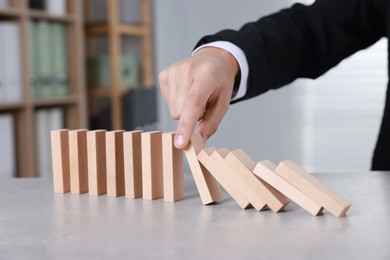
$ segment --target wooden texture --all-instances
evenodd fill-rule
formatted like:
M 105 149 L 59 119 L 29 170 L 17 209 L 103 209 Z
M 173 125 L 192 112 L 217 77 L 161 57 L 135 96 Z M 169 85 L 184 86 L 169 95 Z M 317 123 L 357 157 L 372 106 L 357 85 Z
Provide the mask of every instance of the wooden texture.
M 97 196 L 99 195 L 106 194 L 107 190 L 106 164 L 106 130 L 96 130 L 92 131 L 87 131 L 87 143 L 88 165 L 88 186 L 89 194 Z
M 142 197 L 142 163 L 141 140 L 141 135 L 142 131 L 130 131 L 124 133 L 123 137 L 124 149 L 124 161 L 125 183 L 125 193 L 126 197 L 135 199 L 136 198 Z
M 258 210 L 261 210 L 264 206 L 264 202 L 273 212 L 278 212 L 284 208 L 289 202 L 286 197 L 271 186 L 266 183 L 255 176 L 253 173 L 256 164 L 242 149 L 238 149 L 231 152 L 227 155 L 225 159 L 229 166 L 237 172 L 246 186 L 246 190 L 248 191 L 249 200 L 254 207 Z
M 51 15 L 44 11 L 37 11 L 29 8 L 29 1 L 25 0 L 10 0 L 12 8 L 5 8 L 0 11 L 0 20 L 11 20 L 15 22 L 20 29 L 20 42 L 19 46 L 21 62 L 22 96 L 21 101 L 6 103 L 0 105 L 0 112 L 12 112 L 15 122 L 15 152 L 17 164 L 16 167 L 16 177 L 38 177 L 37 164 L 40 155 L 36 153 L 38 144 L 35 139 L 35 117 L 38 109 L 44 107 L 61 107 L 64 113 L 64 128 L 75 129 L 85 128 L 87 122 L 85 104 L 86 104 L 84 78 L 84 66 L 83 41 L 82 32 L 84 28 L 81 12 L 83 1 L 75 0 L 67 0 L 69 8 L 69 12 L 63 15 Z M 37 101 L 32 94 L 31 66 L 29 60 L 31 50 L 30 49 L 29 24 L 32 19 L 37 20 L 60 23 L 66 26 L 67 31 L 68 41 L 66 46 L 69 60 L 69 75 L 68 79 L 70 94 L 66 97 L 61 97 L 45 98 Z
M 111 197 L 117 197 L 125 195 L 125 189 L 124 166 L 123 138 L 124 130 L 116 130 L 114 131 L 108 131 L 106 134 L 106 147 L 107 181 L 107 195 Z
M 245 186 L 241 186 L 238 179 L 239 178 L 234 171 L 229 168 L 224 160 L 224 159 L 229 152 L 226 148 L 217 150 L 213 147 L 210 148 L 202 149 L 198 155 L 198 159 L 202 164 L 213 176 L 226 191 L 237 203 L 242 209 L 246 209 L 250 206 L 250 202 L 245 196 L 242 189 L 245 189 Z
M 110 99 L 112 107 L 111 112 L 112 128 L 117 129 L 122 129 L 123 123 L 123 113 L 122 109 L 123 105 L 123 95 L 128 93 L 128 89 L 123 90 L 121 79 L 121 56 L 123 52 L 122 37 L 134 37 L 140 40 L 140 46 L 139 53 L 141 54 L 139 68 L 140 66 L 140 85 L 144 88 L 150 88 L 154 87 L 153 45 L 152 16 L 152 4 L 151 0 L 145 0 L 139 1 L 141 19 L 140 24 L 122 24 L 120 20 L 120 4 L 119 0 L 111 0 L 107 1 L 107 21 L 105 24 L 100 22 L 94 23 L 88 23 L 85 27 L 85 37 L 88 46 L 96 36 L 107 36 L 109 60 L 111 76 L 110 86 L 104 91 L 98 91 L 101 95 Z M 84 2 L 84 6 L 87 14 L 91 13 L 91 6 L 94 1 L 79 1 Z M 92 90 L 90 96 L 92 101 L 94 98 L 95 90 Z M 90 117 L 94 111 L 90 108 Z
M 175 133 L 162 133 L 163 165 L 163 178 L 164 188 L 163 186 L 164 194 L 164 201 L 174 202 L 179 201 L 184 199 L 184 174 L 183 155 L 183 151 L 178 149 L 174 145 L 174 139 Z
M 51 131 L 51 139 L 52 159 L 53 173 L 54 193 L 65 193 L 70 191 L 70 180 L 69 157 L 69 136 L 68 138 L 69 131 L 65 129 L 59 130 Z
M 200 151 L 204 148 L 204 143 L 202 138 L 200 134 L 193 134 L 191 138 L 190 142 L 184 150 L 187 160 L 196 184 L 199 193 L 203 204 L 205 205 L 221 200 L 223 197 L 219 186 L 217 182 L 211 174 L 207 170 L 204 166 L 199 163 L 197 156 Z
M 297 188 L 283 178 L 279 175 L 275 173 L 276 165 L 272 162 L 268 160 L 265 160 L 258 163 L 257 164 L 253 172 L 260 178 L 265 181 L 270 185 L 281 192 L 291 200 L 293 201 L 313 215 L 315 216 L 322 212 L 322 206 L 309 197 Z
M 338 217 L 344 216 L 350 207 L 351 203 L 332 190 L 313 176 L 308 173 L 299 166 L 292 161 L 288 160 L 280 162 L 276 169 L 276 173 L 310 197 L 334 215 Z
M 152 132 L 146 132 L 141 134 L 142 154 L 142 175 L 143 195 L 143 199 L 152 200 L 164 197 L 163 196 L 163 177 L 162 150 L 162 133 L 159 131 Z
M 83 129 L 69 131 L 69 151 L 70 167 L 71 193 L 76 194 L 80 194 L 88 192 L 88 173 L 87 150 L 87 130 Z

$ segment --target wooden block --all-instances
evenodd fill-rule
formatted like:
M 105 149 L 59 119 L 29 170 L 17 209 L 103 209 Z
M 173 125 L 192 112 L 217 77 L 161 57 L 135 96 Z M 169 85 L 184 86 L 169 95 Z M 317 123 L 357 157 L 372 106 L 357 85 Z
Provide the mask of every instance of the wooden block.
M 193 134 L 191 138 L 190 142 L 184 150 L 187 160 L 196 184 L 199 193 L 203 204 L 205 205 L 221 200 L 223 196 L 219 186 L 217 182 L 211 174 L 207 170 L 204 166 L 199 163 L 197 156 L 204 147 L 204 143 L 202 138 L 200 134 Z
M 54 193 L 65 193 L 70 191 L 70 180 L 69 157 L 69 136 L 68 138 L 69 131 L 66 129 L 51 131 L 51 138 L 52 160 L 53 171 Z
M 107 195 L 111 197 L 116 197 L 123 196 L 125 193 L 124 165 L 123 144 L 123 136 L 124 130 L 106 131 L 106 160 L 107 182 Z
M 258 210 L 260 210 L 264 207 L 264 203 L 274 212 L 278 212 L 284 208 L 288 204 L 289 200 L 285 196 L 263 181 L 256 177 L 253 173 L 256 164 L 242 149 L 238 149 L 228 154 L 225 159 L 229 166 L 236 171 L 247 186 L 247 189 L 250 194 L 249 200 L 254 207 Z
M 69 151 L 70 167 L 71 193 L 76 194 L 80 194 L 88 192 L 88 173 L 87 150 L 87 130 L 83 129 L 73 130 L 69 131 Z
M 229 152 L 229 150 L 225 148 L 217 150 L 212 147 L 210 148 L 202 149 L 198 155 L 198 159 L 202 164 L 213 176 L 225 190 L 226 190 L 242 209 L 246 209 L 250 206 L 250 202 L 244 195 L 242 191 L 244 187 L 239 185 L 237 181 L 238 176 L 228 168 L 224 159 Z
M 124 133 L 123 137 L 124 147 L 124 157 L 125 185 L 125 193 L 126 197 L 135 199 L 136 198 L 142 197 L 142 164 L 141 141 L 141 135 L 142 131 L 130 131 Z
M 143 198 L 150 200 L 158 199 L 163 197 L 163 175 L 162 152 L 162 131 L 155 131 L 153 132 L 146 132 L 141 134 L 142 156 L 142 180 Z
M 306 172 L 299 166 L 292 161 L 288 160 L 280 163 L 276 169 L 276 173 L 310 197 L 334 215 L 338 217 L 344 216 L 351 205 L 351 203 L 332 190 L 313 176 Z
M 184 199 L 184 174 L 183 155 L 183 151 L 175 148 L 174 144 L 174 140 L 175 132 L 171 133 L 163 133 L 162 137 L 163 161 L 163 178 L 164 188 L 163 186 L 164 194 L 164 201 L 174 202 L 179 201 Z
M 275 173 L 276 166 L 272 161 L 265 160 L 258 163 L 253 171 L 256 175 L 282 193 L 290 199 L 309 212 L 315 216 L 319 214 L 323 209 L 321 205 L 316 202 L 286 180 Z
M 106 164 L 106 130 L 96 130 L 92 131 L 87 131 L 87 144 L 88 166 L 88 186 L 89 194 L 97 196 L 99 195 L 106 194 L 107 190 Z

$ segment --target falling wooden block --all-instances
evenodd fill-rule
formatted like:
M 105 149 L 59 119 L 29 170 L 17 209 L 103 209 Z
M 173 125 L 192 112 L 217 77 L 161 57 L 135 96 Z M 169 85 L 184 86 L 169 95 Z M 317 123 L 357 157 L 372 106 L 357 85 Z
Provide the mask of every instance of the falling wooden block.
M 121 196 L 125 194 L 124 164 L 123 145 L 123 136 L 124 130 L 106 131 L 106 160 L 107 182 L 107 195 L 111 197 L 117 197 Z
M 246 184 L 248 192 L 248 198 L 251 203 L 257 210 L 261 210 L 265 203 L 273 212 L 278 212 L 284 208 L 288 204 L 289 200 L 281 193 L 263 181 L 256 177 L 253 173 L 256 164 L 242 149 L 238 149 L 231 152 L 226 156 L 225 160 L 229 165 L 233 169 L 238 173 L 244 183 Z
M 309 212 L 315 216 L 319 214 L 323 209 L 321 205 L 312 199 L 279 175 L 275 173 L 276 165 L 272 162 L 268 160 L 265 160 L 258 163 L 255 168 L 253 172 L 260 178 L 265 181 L 276 189 L 281 192 L 290 199 Z
M 202 149 L 198 155 L 198 159 L 202 164 L 214 177 L 219 183 L 226 191 L 237 203 L 242 209 L 247 209 L 250 205 L 249 199 L 247 199 L 242 191 L 245 187 L 239 185 L 238 177 L 227 165 L 224 159 L 229 152 L 226 148 L 217 150 L 212 147 L 210 148 Z
M 155 131 L 153 132 L 146 132 L 141 134 L 142 154 L 142 182 L 143 198 L 150 200 L 158 199 L 163 197 L 163 177 L 162 150 L 162 131 Z
M 51 131 L 51 139 L 52 159 L 53 173 L 54 193 L 65 193 L 70 191 L 70 180 L 69 157 L 69 139 L 68 135 L 70 130 L 65 129 L 59 130 Z
M 163 180 L 164 188 L 163 186 L 164 194 L 164 201 L 175 202 L 184 199 L 184 175 L 183 154 L 182 150 L 177 149 L 174 145 L 174 140 L 175 132 L 171 133 L 162 133 L 163 165 Z
M 217 182 L 211 174 L 199 162 L 197 156 L 204 146 L 203 140 L 200 134 L 193 134 L 189 143 L 184 150 L 187 160 L 193 176 L 199 193 L 203 204 L 205 205 L 221 200 L 223 197 L 219 186 Z
M 283 161 L 278 165 L 276 169 L 276 173 L 310 197 L 334 215 L 338 217 L 344 216 L 351 205 L 351 203 L 332 190 L 313 176 L 306 172 L 299 166 L 292 161 L 288 160 L 287 161 Z
M 99 195 L 106 194 L 107 189 L 106 172 L 106 130 L 96 130 L 92 131 L 87 131 L 87 144 L 88 166 L 88 186 L 89 194 L 97 196 Z
M 80 194 L 88 192 L 88 173 L 87 150 L 87 130 L 83 129 L 78 130 L 73 130 L 69 131 L 69 149 L 70 169 L 71 193 L 76 194 Z
M 137 198 L 142 197 L 142 164 L 141 141 L 141 135 L 142 131 L 130 131 L 123 134 L 124 152 L 124 161 L 125 183 L 125 193 L 126 197 L 131 198 Z

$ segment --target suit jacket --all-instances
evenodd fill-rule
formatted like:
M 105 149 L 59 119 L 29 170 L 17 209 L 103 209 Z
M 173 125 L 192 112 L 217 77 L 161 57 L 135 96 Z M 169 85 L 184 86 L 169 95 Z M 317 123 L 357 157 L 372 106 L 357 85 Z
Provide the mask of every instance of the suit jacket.
M 375 43 L 382 37 L 390 35 L 390 1 L 384 0 L 317 0 L 313 5 L 307 6 L 300 4 L 296 4 L 289 8 L 262 18 L 255 22 L 246 24 L 239 30 L 224 30 L 212 35 L 205 36 L 198 42 L 197 46 L 214 41 L 229 41 L 240 47 L 244 51 L 249 65 L 248 85 L 247 94 L 236 102 L 251 98 L 272 89 L 276 89 L 289 83 L 298 78 L 317 78 L 348 56 Z M 386 104 L 379 136 L 373 157 L 372 170 L 390 170 L 390 95 L 388 87 Z

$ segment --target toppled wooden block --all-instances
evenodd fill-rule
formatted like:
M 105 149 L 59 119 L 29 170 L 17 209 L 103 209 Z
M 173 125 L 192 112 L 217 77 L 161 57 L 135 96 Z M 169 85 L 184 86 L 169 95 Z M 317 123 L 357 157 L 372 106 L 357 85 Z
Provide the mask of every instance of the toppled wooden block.
M 265 181 L 276 189 L 281 192 L 290 199 L 309 212 L 315 216 L 322 212 L 322 206 L 290 183 L 279 175 L 275 173 L 276 165 L 272 162 L 268 160 L 265 160 L 258 163 L 257 164 L 253 172 L 260 178 Z
M 332 190 L 313 176 L 306 172 L 299 166 L 292 161 L 289 160 L 280 162 L 280 163 L 276 169 L 276 173 L 310 197 L 315 201 L 334 215 L 338 217 L 344 216 L 350 207 L 351 203 Z
M 288 204 L 289 200 L 281 193 L 274 188 L 255 176 L 253 173 L 256 164 L 241 148 L 231 152 L 226 156 L 225 160 L 233 170 L 237 172 L 246 185 L 251 197 L 249 199 L 252 205 L 258 210 L 262 209 L 265 203 L 273 212 L 278 212 L 284 208 Z
M 214 177 L 221 185 L 231 196 L 243 210 L 250 206 L 250 202 L 244 195 L 243 191 L 246 187 L 239 185 L 239 178 L 236 173 L 229 168 L 224 160 L 224 159 L 229 152 L 227 148 L 217 150 L 212 147 L 210 148 L 202 149 L 198 155 L 198 159 L 202 164 Z
M 191 138 L 190 142 L 184 150 L 186 157 L 197 187 L 199 193 L 203 204 L 205 205 L 221 200 L 223 197 L 219 186 L 217 182 L 211 174 L 199 162 L 197 156 L 204 146 L 203 140 L 200 134 L 194 134 Z

